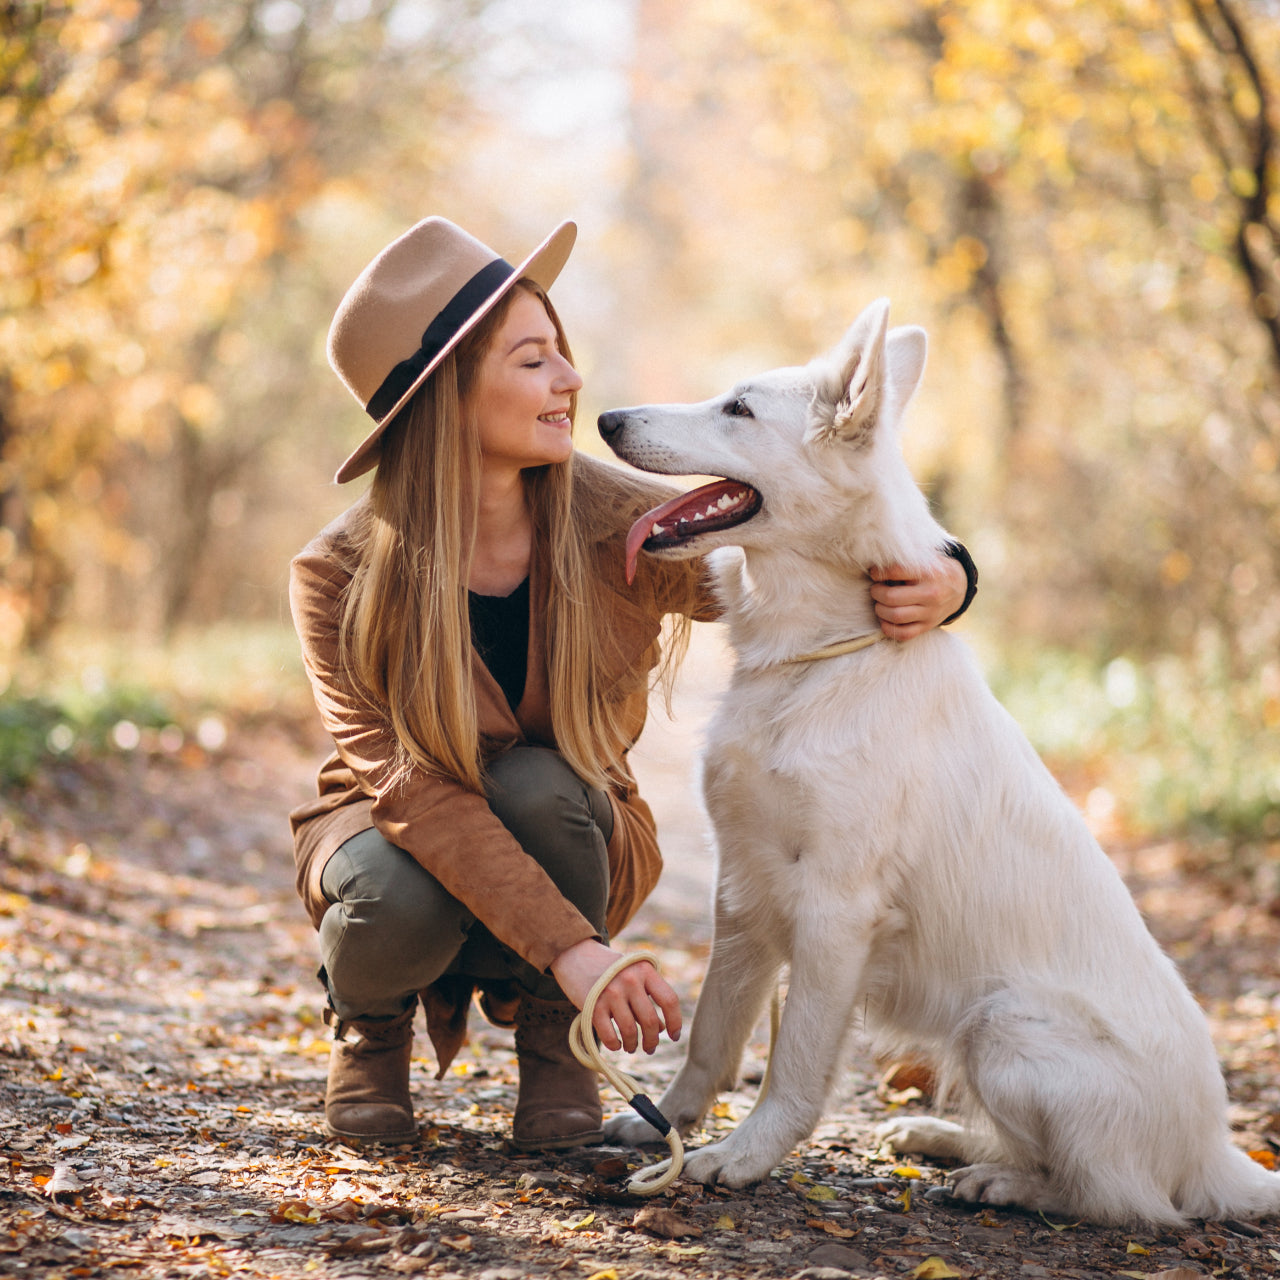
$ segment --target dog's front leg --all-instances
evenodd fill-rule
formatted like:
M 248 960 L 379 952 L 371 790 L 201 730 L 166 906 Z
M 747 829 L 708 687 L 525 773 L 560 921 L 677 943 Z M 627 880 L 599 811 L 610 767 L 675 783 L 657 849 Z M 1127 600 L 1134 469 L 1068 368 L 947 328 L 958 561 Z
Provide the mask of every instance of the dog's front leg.
M 866 933 L 847 919 L 822 929 L 809 920 L 792 961 L 789 990 L 770 1064 L 767 1091 L 750 1115 L 724 1140 L 692 1152 L 685 1161 L 685 1174 L 698 1180 L 738 1187 L 765 1178 L 789 1151 L 812 1132 L 818 1121 L 839 1065 L 842 1047 L 852 1022 L 868 948 L 849 939 Z
M 720 900 L 717 905 L 714 941 L 706 977 L 694 1012 L 688 1057 L 657 1106 L 676 1129 L 685 1134 L 702 1119 L 719 1091 L 734 1085 L 743 1050 L 785 957 L 776 945 L 777 931 L 733 915 Z M 623 1114 L 609 1120 L 605 1126 L 606 1140 L 632 1145 L 661 1141 L 661 1135 L 640 1117 Z

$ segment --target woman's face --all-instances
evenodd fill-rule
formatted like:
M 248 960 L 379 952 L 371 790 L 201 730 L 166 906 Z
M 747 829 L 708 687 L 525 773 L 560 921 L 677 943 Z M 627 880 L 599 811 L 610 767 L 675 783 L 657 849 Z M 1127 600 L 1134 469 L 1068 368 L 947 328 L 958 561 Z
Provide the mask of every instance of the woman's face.
M 581 377 L 560 351 L 555 328 L 540 298 L 520 289 L 481 361 L 468 402 L 476 416 L 483 464 L 488 469 L 521 469 L 566 461 L 572 450 L 570 404 L 572 395 L 583 386 Z

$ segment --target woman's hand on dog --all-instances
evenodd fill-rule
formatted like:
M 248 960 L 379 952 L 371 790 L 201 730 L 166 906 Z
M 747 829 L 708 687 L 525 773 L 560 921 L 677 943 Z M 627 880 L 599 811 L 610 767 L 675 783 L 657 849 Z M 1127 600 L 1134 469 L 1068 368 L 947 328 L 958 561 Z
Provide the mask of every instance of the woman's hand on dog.
M 681 1017 L 678 996 L 649 961 L 628 965 L 614 977 L 598 998 L 594 1009 L 593 1026 L 603 1045 L 610 1050 L 634 1052 L 640 1045 L 647 1054 L 654 1052 L 664 1029 L 673 1041 L 680 1037 Z M 622 954 L 592 939 L 587 939 L 568 948 L 552 962 L 550 969 L 565 994 L 574 1005 L 581 1009 L 593 985 L 610 965 L 622 958 Z
M 872 581 L 871 594 L 883 633 L 889 640 L 906 641 L 936 627 L 964 605 L 967 588 L 966 574 L 961 564 L 950 556 L 939 556 L 929 570 L 914 575 L 899 565 L 873 566 L 868 571 Z

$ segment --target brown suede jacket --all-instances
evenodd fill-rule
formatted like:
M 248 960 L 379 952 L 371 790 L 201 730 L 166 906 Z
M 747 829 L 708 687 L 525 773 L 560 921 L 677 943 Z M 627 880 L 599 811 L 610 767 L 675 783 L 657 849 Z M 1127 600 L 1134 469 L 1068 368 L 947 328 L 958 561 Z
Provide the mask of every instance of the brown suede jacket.
M 385 717 L 367 706 L 345 677 L 337 657 L 342 598 L 350 577 L 341 566 L 353 507 L 324 529 L 291 563 L 290 602 L 317 708 L 336 749 L 319 772 L 318 797 L 291 813 L 299 892 L 317 928 L 328 906 L 319 886 L 326 861 L 346 839 L 371 826 L 409 853 L 499 939 L 543 972 L 564 949 L 597 933 L 492 813 L 483 797 L 440 775 L 417 772 L 406 785 L 387 785 L 394 738 Z M 590 532 L 590 554 L 607 588 L 608 612 L 597 622 L 597 635 L 630 742 L 635 743 L 646 720 L 650 673 L 659 659 L 659 632 L 666 613 L 712 621 L 720 612 L 701 560 L 665 562 L 643 557 L 631 587 L 624 577 L 624 538 L 635 517 L 672 495 L 670 489 L 583 454 L 574 455 L 573 518 Z M 487 761 L 515 744 L 556 745 L 551 723 L 545 629 L 549 568 L 539 548 L 531 566 L 528 668 L 524 696 L 514 712 L 474 649 L 471 658 L 477 697 L 482 754 Z M 662 865 L 652 816 L 625 764 L 612 771 L 613 834 L 608 847 L 611 881 L 606 925 L 615 937 L 655 886 Z M 456 1034 L 443 1037 L 432 1029 L 442 1068 L 461 1041 L 459 991 L 435 1013 L 450 1020 Z

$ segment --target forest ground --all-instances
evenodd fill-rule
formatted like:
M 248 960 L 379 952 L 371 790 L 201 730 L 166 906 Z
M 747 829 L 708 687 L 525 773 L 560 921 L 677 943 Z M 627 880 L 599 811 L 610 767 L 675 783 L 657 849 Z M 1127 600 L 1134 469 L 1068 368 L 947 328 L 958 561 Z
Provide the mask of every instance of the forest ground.
M 1280 1275 L 1280 1224 L 1194 1223 L 1179 1231 L 1122 1231 L 949 1203 L 939 1191 L 946 1169 L 881 1158 L 870 1134 L 894 1107 L 920 1105 L 909 1092 L 887 1090 L 856 1045 L 823 1124 L 763 1185 L 737 1192 L 681 1183 L 652 1203 L 624 1193 L 626 1153 L 604 1147 L 554 1156 L 518 1156 L 506 1143 L 517 1080 L 511 1036 L 473 1017 L 471 1043 L 440 1082 L 421 1035 L 412 1072 L 421 1139 L 410 1147 L 356 1150 L 325 1139 L 319 1125 L 329 1043 L 314 973 L 314 936 L 294 892 L 285 812 L 309 793 L 324 745 L 310 719 L 284 715 L 234 721 L 222 748 L 126 753 L 51 769 L 0 808 L 0 1276 L 352 1276 L 394 1272 L 516 1280 L 561 1272 L 591 1280 L 666 1280 L 678 1276 L 1075 1277 L 1200 1274 L 1246 1278 Z M 1280 1149 L 1280 906 L 1202 870 L 1181 842 L 1124 839 L 1112 831 L 1105 840 L 1158 938 L 1176 959 L 1205 1009 L 1228 1080 L 1236 1142 L 1264 1158 Z M 682 681 L 674 724 L 656 714 L 636 759 L 644 790 L 657 812 L 668 865 L 662 884 L 621 942 L 655 950 L 690 1012 L 708 950 L 710 865 L 692 765 L 721 664 L 718 641 L 699 637 Z M 767 1048 L 759 1028 L 739 1090 L 722 1098 L 707 1126 L 720 1133 L 749 1111 Z M 657 1097 L 682 1052 L 665 1046 L 654 1058 L 621 1062 Z

